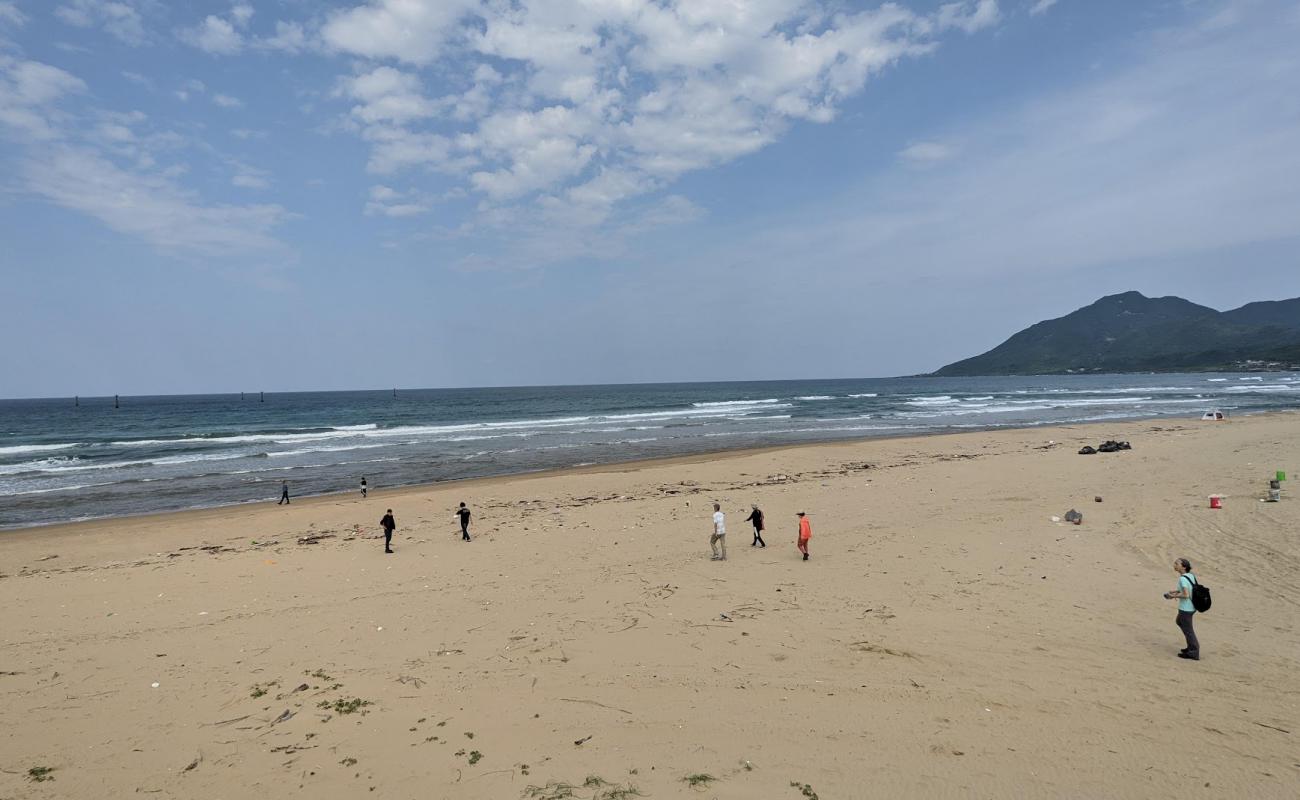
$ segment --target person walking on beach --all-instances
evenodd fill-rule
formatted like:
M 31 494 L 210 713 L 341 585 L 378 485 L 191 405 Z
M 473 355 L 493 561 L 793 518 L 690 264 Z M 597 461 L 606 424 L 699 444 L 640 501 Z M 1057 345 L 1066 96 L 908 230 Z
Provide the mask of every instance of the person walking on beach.
M 392 513 L 392 509 L 388 509 L 386 514 L 381 518 L 380 523 L 384 530 L 385 546 L 385 553 L 388 554 L 394 553 L 391 547 L 392 534 L 396 527 L 395 520 Z
M 282 480 L 282 493 L 279 501 L 277 505 L 290 503 L 289 488 L 287 480 Z
M 809 560 L 809 556 L 808 544 L 812 534 L 810 523 L 806 516 L 805 512 L 801 511 L 797 515 L 799 519 L 799 529 L 797 545 L 800 552 L 802 552 L 804 561 Z
M 368 486 L 366 478 L 363 475 L 360 482 L 360 489 L 363 499 L 367 498 Z
M 764 528 L 763 519 L 763 512 L 755 505 L 751 505 L 752 510 L 751 514 L 745 521 L 752 522 L 754 539 L 750 547 L 757 546 L 764 547 L 766 546 L 761 534 Z
M 725 515 L 721 512 L 719 503 L 714 503 L 714 512 L 712 516 L 713 526 L 713 532 L 710 538 L 710 546 L 713 552 L 712 560 L 726 560 L 725 525 Z M 721 552 L 719 555 L 719 542 L 721 545 Z
M 1197 580 L 1193 573 L 1190 561 L 1185 558 L 1179 558 L 1174 561 L 1174 570 L 1179 576 L 1178 589 L 1164 593 L 1164 599 L 1178 599 L 1178 611 L 1175 624 L 1181 629 L 1187 646 L 1178 653 L 1179 657 L 1190 660 L 1199 660 L 1199 642 L 1193 627 L 1193 617 L 1196 611 L 1191 598 L 1192 589 Z
M 470 523 L 471 513 L 464 502 L 461 502 L 456 513 L 459 519 L 462 537 L 463 542 L 472 540 L 467 529 Z

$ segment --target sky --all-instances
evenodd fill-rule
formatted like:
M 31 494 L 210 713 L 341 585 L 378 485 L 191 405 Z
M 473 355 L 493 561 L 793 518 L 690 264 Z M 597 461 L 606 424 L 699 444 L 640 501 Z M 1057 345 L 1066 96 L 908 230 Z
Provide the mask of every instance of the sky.
M 1178 296 L 1219 309 L 1300 294 L 1300 0 L 909 0 L 889 3 L 794 0 L 0 0 L 0 336 L 0 397 L 861 377 L 924 373 L 991 348 L 1022 328 L 1124 290 Z

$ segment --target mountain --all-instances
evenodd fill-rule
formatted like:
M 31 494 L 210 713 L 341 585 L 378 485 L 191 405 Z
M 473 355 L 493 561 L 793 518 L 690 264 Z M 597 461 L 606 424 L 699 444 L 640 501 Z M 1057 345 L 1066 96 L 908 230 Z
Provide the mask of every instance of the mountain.
M 1252 303 L 1224 313 L 1177 297 L 1149 298 L 1135 291 L 1104 297 L 1063 317 L 1040 322 L 1016 334 L 989 352 L 944 366 L 932 375 L 941 376 L 1057 374 L 1071 372 L 1134 372 L 1284 369 L 1300 369 L 1300 298 Z

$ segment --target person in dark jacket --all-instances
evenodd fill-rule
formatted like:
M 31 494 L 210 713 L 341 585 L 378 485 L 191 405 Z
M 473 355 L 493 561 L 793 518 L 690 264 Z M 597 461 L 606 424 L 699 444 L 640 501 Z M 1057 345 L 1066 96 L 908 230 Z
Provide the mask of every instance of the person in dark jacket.
M 282 494 L 280 500 L 277 505 L 290 503 L 289 486 L 287 480 L 283 480 L 282 483 Z
M 470 524 L 471 513 L 464 502 L 461 502 L 458 509 L 455 514 L 459 519 L 463 542 L 471 540 L 468 530 L 469 522 Z
M 750 546 L 757 546 L 764 547 L 766 546 L 761 534 L 764 529 L 764 521 L 763 512 L 755 505 L 751 505 L 752 513 L 745 521 L 752 522 L 754 539 Z
M 388 509 L 386 514 L 381 518 L 380 523 L 384 530 L 385 546 L 385 553 L 389 554 L 393 553 L 391 546 L 391 539 L 396 526 L 395 520 L 392 513 L 392 509 Z

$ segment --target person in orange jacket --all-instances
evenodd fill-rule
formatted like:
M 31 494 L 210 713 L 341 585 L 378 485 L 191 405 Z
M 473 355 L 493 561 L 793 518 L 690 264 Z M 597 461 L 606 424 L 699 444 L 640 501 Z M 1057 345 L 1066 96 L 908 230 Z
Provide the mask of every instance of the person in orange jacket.
M 804 512 L 798 512 L 799 522 L 799 531 L 797 545 L 798 549 L 803 553 L 803 561 L 809 560 L 808 542 L 811 537 L 811 528 L 810 523 Z

